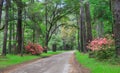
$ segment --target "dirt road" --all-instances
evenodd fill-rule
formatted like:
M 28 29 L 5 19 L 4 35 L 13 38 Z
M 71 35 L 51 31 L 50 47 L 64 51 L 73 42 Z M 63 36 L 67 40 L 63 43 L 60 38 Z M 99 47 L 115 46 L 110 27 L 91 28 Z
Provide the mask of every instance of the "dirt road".
M 7 72 L 2 72 L 5 73 L 70 73 L 70 71 L 73 73 L 73 72 L 76 73 L 80 73 L 82 72 L 72 71 L 70 70 L 75 70 L 76 68 L 71 66 L 73 65 L 70 63 L 71 56 L 72 57 L 74 52 L 72 51 L 70 52 L 68 52 L 57 55 L 47 58 L 41 59 L 31 63 L 24 65 L 20 66 L 17 68 L 11 70 Z

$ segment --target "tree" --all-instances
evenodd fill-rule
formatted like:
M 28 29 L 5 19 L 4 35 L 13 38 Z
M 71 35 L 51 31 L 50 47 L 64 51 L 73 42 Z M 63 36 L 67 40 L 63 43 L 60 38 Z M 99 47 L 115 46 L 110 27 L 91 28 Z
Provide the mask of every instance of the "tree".
M 46 4 L 45 5 L 45 21 L 46 29 L 45 42 L 45 47 L 46 47 L 44 51 L 45 52 L 47 53 L 48 45 L 48 41 L 49 35 L 47 31 L 48 29 L 48 11 L 47 0 L 45 0 Z
M 18 6 L 18 16 L 17 27 L 17 31 L 18 43 L 18 49 L 17 53 L 21 53 L 22 49 L 22 8 L 23 10 L 22 2 L 23 1 L 19 0 L 17 4 Z
M 78 14 L 80 13 L 77 13 L 76 16 L 78 29 L 78 35 L 77 33 L 78 37 L 77 35 L 78 40 L 77 38 L 78 42 L 78 50 L 81 51 L 81 47 L 80 38 L 80 19 Z
M 18 13 L 17 26 L 17 41 L 18 45 L 17 48 L 17 52 L 19 55 L 22 51 L 22 17 L 23 5 L 22 0 L 16 0 L 18 1 L 14 0 L 16 2 L 17 6 Z
M 114 34 L 115 42 L 116 52 L 117 56 L 120 56 L 120 0 L 114 0 L 113 3 L 113 7 L 115 8 L 113 8 L 114 22 Z
M 87 26 L 86 24 L 87 30 L 87 45 L 91 40 L 92 42 L 92 31 L 91 22 L 91 18 L 90 11 L 89 2 L 86 2 L 85 5 L 85 10 L 86 16 L 86 20 Z
M 109 0 L 91 0 L 89 1 L 90 3 L 90 7 L 92 22 L 91 20 L 92 23 L 93 33 L 94 31 L 93 36 L 94 37 L 98 37 L 96 38 L 104 37 L 104 34 L 112 34 L 112 16 L 110 8 L 110 4 Z
M 46 15 L 45 13 L 46 21 L 46 38 L 45 43 L 46 45 L 44 46 L 48 46 L 48 44 L 52 36 L 56 30 L 58 28 L 64 24 L 59 24 L 58 26 L 57 22 L 67 15 L 71 13 L 77 12 L 75 11 L 79 9 L 78 8 L 79 4 L 74 5 L 73 3 L 76 2 L 74 3 L 79 3 L 77 1 L 79 0 L 70 1 L 66 1 L 66 0 L 63 2 L 60 0 L 51 1 L 47 0 L 46 4 L 44 5 L 46 5 L 45 8 L 46 13 L 45 11 Z M 47 9 L 48 8 L 50 9 Z
M 86 44 L 87 46 L 86 39 L 86 31 L 85 18 L 85 11 L 84 7 L 83 0 L 80 0 L 81 5 L 80 8 L 80 33 L 81 37 L 80 35 L 81 40 L 80 38 L 81 42 L 81 51 L 83 52 L 87 52 Z
M 11 53 L 11 49 L 12 39 L 12 33 L 13 35 L 12 30 L 12 25 L 14 25 L 10 22 L 10 18 L 9 21 L 9 29 L 8 27 L 9 31 L 9 40 L 8 49 L 8 53 Z M 9 18 L 12 17 L 10 16 L 12 12 L 11 1 L 11 0 L 9 2 Z
M 0 0 L 0 24 L 1 26 L 1 21 L 2 13 L 3 1 L 5 0 Z
M 3 47 L 2 55 L 6 56 L 6 51 L 7 39 L 7 34 L 8 28 L 9 16 L 9 6 L 10 0 L 6 0 L 6 4 L 5 11 L 6 11 L 5 18 L 5 25 L 4 34 Z

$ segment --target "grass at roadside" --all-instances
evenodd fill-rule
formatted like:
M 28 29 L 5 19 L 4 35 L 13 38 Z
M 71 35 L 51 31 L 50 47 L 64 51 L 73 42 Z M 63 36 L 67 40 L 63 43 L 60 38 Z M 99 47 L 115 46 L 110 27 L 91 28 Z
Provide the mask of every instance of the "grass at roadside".
M 0 69 L 3 68 L 13 65 L 18 64 L 31 60 L 39 58 L 47 57 L 53 55 L 57 54 L 62 53 L 62 51 L 54 52 L 49 51 L 48 53 L 43 53 L 39 56 L 29 55 L 24 55 L 23 57 L 16 55 L 11 55 L 9 54 L 5 57 L 0 57 Z
M 46 57 L 58 54 L 62 53 L 64 51 L 60 51 L 54 52 L 50 51 L 47 53 L 43 53 L 42 52 L 41 57 Z
M 75 54 L 77 61 L 85 67 L 89 68 L 91 72 L 92 73 L 120 73 L 120 65 L 113 65 L 107 62 L 99 62 L 94 59 L 95 58 L 90 58 L 89 59 L 88 54 L 84 54 L 80 53 L 77 51 Z

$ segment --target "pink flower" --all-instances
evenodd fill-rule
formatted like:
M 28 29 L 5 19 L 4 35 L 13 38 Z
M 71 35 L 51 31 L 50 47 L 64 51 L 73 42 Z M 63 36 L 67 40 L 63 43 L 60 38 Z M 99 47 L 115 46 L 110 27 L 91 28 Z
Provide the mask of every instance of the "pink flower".
M 100 39 L 95 39 L 88 44 L 87 48 L 91 49 L 93 51 L 102 49 L 105 45 L 109 45 L 110 43 L 108 39 L 106 38 L 98 38 Z

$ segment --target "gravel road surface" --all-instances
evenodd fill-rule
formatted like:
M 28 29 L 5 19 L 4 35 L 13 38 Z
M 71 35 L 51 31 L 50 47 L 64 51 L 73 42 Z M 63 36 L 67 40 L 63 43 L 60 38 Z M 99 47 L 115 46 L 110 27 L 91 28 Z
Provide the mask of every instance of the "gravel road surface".
M 57 55 L 47 58 L 41 59 L 31 63 L 24 65 L 9 71 L 9 72 L 6 73 L 69 73 L 70 66 L 71 66 L 69 62 L 70 58 L 73 54 L 73 51 L 69 52 L 68 52 Z

